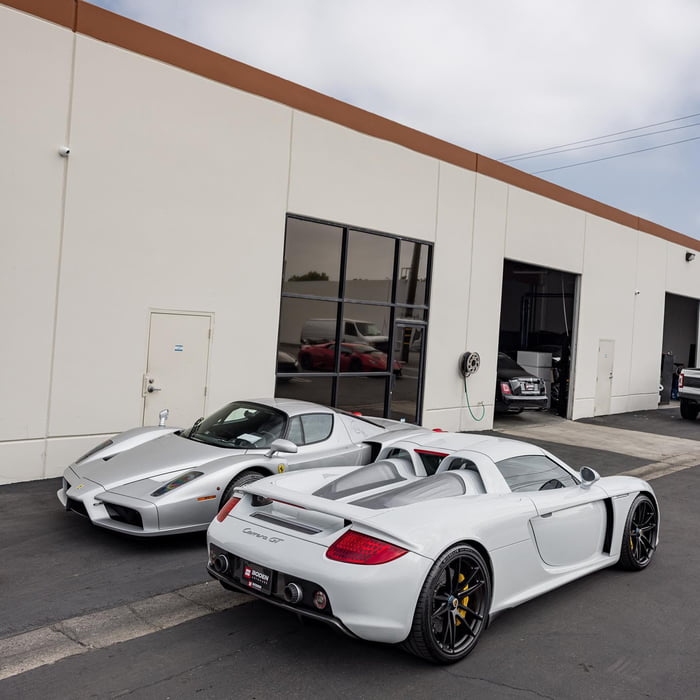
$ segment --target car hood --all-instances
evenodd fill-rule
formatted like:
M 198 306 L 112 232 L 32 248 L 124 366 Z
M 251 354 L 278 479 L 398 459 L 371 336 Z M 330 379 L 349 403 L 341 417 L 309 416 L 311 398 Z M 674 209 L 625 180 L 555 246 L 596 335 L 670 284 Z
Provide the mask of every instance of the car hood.
M 145 479 L 172 472 L 177 473 L 200 466 L 229 455 L 233 460 L 244 457 L 250 452 L 256 453 L 260 450 L 245 450 L 217 447 L 181 437 L 175 434 L 169 434 L 106 458 L 98 458 L 72 467 L 79 476 L 98 483 L 108 490 L 137 480 Z

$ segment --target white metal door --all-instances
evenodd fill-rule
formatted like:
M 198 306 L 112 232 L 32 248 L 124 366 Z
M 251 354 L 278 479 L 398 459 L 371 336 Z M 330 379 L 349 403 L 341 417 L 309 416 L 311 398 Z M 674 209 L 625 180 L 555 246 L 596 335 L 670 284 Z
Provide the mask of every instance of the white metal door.
M 187 427 L 204 414 L 211 322 L 211 316 L 170 312 L 152 312 L 150 316 L 150 327 L 147 366 L 143 381 L 143 397 L 144 402 L 143 425 L 158 425 L 158 413 L 166 407 L 170 412 L 168 425 Z
M 612 387 L 614 354 L 614 340 L 609 340 L 599 339 L 599 345 L 596 388 L 594 410 L 594 415 L 606 415 L 610 413 Z

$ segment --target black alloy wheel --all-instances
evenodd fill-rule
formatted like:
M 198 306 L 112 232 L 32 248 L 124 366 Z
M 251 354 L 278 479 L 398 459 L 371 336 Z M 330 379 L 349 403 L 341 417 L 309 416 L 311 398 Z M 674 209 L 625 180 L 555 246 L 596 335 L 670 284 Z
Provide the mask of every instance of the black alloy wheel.
M 623 535 L 619 564 L 621 568 L 631 571 L 642 570 L 648 566 L 656 549 L 658 526 L 658 514 L 654 502 L 646 494 L 639 494 L 633 503 L 628 514 Z
M 459 661 L 472 651 L 487 624 L 491 595 L 491 579 L 488 567 L 481 554 L 471 546 L 462 545 L 451 548 L 437 560 L 428 575 L 418 600 L 411 633 L 403 645 L 406 650 L 435 663 L 447 664 Z

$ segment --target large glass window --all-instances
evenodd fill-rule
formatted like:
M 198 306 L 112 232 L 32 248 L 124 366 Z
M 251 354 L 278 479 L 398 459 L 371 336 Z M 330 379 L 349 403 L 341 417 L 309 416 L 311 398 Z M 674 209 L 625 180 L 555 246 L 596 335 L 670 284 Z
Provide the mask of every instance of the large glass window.
M 391 302 L 396 240 L 389 237 L 351 230 L 348 234 L 348 244 L 347 263 L 345 269 L 345 297 L 350 299 Z
M 329 223 L 288 216 L 287 223 L 279 330 L 276 395 L 303 399 L 373 415 L 419 420 L 422 396 L 423 346 L 427 327 L 431 244 Z M 407 385 L 397 392 L 397 382 L 406 375 Z M 403 328 L 407 320 L 411 329 Z
M 401 304 L 416 305 L 425 305 L 427 297 L 428 255 L 429 249 L 427 245 L 418 242 L 402 240 L 400 244 L 399 267 L 399 275 L 397 283 L 397 294 L 396 301 Z
M 293 218 L 289 218 L 287 224 L 283 279 L 283 292 L 326 297 L 338 297 L 341 263 L 341 249 L 343 228 L 326 224 Z

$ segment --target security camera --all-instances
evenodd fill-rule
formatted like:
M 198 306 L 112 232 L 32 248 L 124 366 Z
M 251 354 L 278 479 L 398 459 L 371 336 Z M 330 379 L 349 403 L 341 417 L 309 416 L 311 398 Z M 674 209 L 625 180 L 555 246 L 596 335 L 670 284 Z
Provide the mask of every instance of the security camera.
M 69 156 L 71 151 L 70 147 L 65 146 L 61 146 L 58 148 L 58 152 L 61 157 L 67 157 Z

